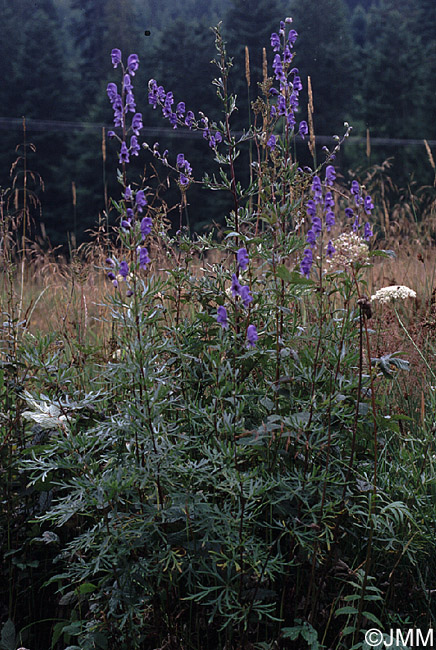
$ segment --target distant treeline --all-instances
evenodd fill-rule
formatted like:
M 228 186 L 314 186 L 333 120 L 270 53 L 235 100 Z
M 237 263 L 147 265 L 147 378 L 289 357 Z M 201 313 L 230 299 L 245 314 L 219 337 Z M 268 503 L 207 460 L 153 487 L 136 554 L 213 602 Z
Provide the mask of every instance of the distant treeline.
M 219 122 L 220 116 L 216 90 L 211 81 L 217 70 L 210 63 L 215 56 L 213 35 L 209 28 L 221 21 L 229 55 L 233 56 L 232 91 L 238 95 L 238 109 L 232 124 L 237 131 L 247 127 L 262 75 L 262 47 L 267 48 L 268 72 L 272 76 L 271 31 L 278 31 L 280 19 L 292 15 L 298 35 L 295 60 L 305 89 L 310 75 L 314 98 L 315 133 L 323 136 L 342 135 L 344 120 L 353 125 L 355 134 L 376 139 L 436 140 L 436 0 L 208 0 L 164 0 L 13 0 L 0 0 L 1 37 L 0 53 L 3 64 L 3 81 L 0 87 L 0 186 L 3 192 L 14 185 L 17 190 L 23 187 L 24 158 L 9 172 L 14 161 L 26 151 L 27 187 L 36 199 L 33 214 L 35 233 L 40 232 L 42 226 L 53 244 L 65 244 L 69 232 L 80 242 L 110 206 L 106 198 L 120 194 L 116 183 L 117 147 L 104 138 L 113 118 L 105 87 L 110 80 L 119 83 L 119 72 L 111 67 L 110 52 L 116 46 L 126 56 L 133 51 L 140 56 L 140 68 L 134 82 L 137 109 L 143 113 L 143 122 L 148 131 L 144 138 L 152 145 L 157 139 L 174 159 L 181 151 L 191 163 L 195 177 L 217 169 L 204 139 L 171 130 L 159 112 L 148 105 L 147 82 L 152 77 L 174 94 L 175 102 L 184 101 L 188 109 L 203 112 Z M 432 183 L 433 173 L 424 146 L 389 144 L 372 146 L 370 156 L 366 144 L 347 145 L 336 164 L 343 173 L 393 157 L 392 178 L 399 185 Z M 221 220 L 228 206 L 196 187 L 188 197 L 191 224 L 198 229 Z M 146 154 L 132 166 L 139 179 L 152 160 Z M 305 145 L 299 144 L 297 153 L 304 164 L 312 164 Z M 165 184 L 166 202 L 177 201 L 177 191 Z M 245 47 L 250 55 L 250 88 L 246 80 Z M 301 120 L 306 118 L 307 93 L 301 93 Z M 11 203 L 11 209 L 20 208 L 20 195 Z M 166 179 L 166 168 L 157 168 L 162 180 Z

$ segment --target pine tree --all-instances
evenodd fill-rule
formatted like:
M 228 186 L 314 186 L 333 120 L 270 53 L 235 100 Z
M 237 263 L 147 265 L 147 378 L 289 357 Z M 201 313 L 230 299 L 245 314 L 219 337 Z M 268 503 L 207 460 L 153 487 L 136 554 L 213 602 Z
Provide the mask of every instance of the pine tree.
M 351 28 L 343 0 L 311 0 L 304 3 L 294 2 L 291 9 L 295 28 L 299 35 L 295 45 L 296 52 L 295 65 L 299 68 L 304 88 L 307 89 L 307 76 L 310 75 L 314 99 L 314 121 L 316 134 L 331 135 L 342 132 L 344 120 L 352 123 L 357 110 L 354 99 L 355 91 L 356 53 L 351 35 Z M 306 95 L 303 91 L 303 106 Z

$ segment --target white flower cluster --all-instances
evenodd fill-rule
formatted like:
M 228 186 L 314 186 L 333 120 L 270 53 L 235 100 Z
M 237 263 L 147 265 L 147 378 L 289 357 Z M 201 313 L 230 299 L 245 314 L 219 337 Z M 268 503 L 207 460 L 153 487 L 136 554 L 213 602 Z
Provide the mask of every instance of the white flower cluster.
M 349 232 L 348 233 L 344 233 L 332 241 L 332 243 L 335 249 L 335 254 L 326 260 L 330 265 L 348 267 L 352 266 L 354 263 L 365 264 L 369 263 L 369 250 L 368 246 L 356 232 Z
M 375 294 L 371 296 L 371 301 L 377 301 L 382 304 L 390 302 L 398 299 L 403 300 L 409 298 L 416 298 L 416 292 L 406 286 L 402 285 L 391 285 L 378 290 L 377 290 Z

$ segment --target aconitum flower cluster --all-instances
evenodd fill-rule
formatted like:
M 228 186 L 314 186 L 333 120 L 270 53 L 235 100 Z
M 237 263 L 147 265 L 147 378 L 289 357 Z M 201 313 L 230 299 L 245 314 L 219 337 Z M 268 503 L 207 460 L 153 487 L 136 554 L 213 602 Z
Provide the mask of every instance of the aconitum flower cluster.
M 122 62 L 122 54 L 120 50 L 116 48 L 112 50 L 111 57 L 113 67 L 116 68 L 121 64 L 123 78 L 120 93 L 116 84 L 111 81 L 107 86 L 107 94 L 113 109 L 114 115 L 114 127 L 122 129 L 122 134 L 120 138 L 116 132 L 112 130 L 108 132 L 108 137 L 112 139 L 117 138 L 121 145 L 119 155 L 119 164 L 127 164 L 130 160 L 130 156 L 138 156 L 140 148 L 137 139 L 143 126 L 142 119 L 142 114 L 136 112 L 136 105 L 133 92 L 133 85 L 131 80 L 139 66 L 139 57 L 135 54 L 130 54 L 125 68 Z M 133 113 L 131 124 L 127 128 L 126 117 L 129 112 Z M 128 135 L 131 130 L 132 134 L 128 141 Z
M 345 212 L 346 217 L 353 220 L 351 233 L 344 233 L 335 239 L 330 239 L 330 233 L 335 223 L 335 202 L 332 189 L 337 176 L 333 165 L 326 165 L 324 183 L 319 175 L 314 175 L 312 179 L 311 192 L 311 197 L 306 204 L 306 214 L 311 220 L 311 227 L 307 233 L 306 240 L 308 247 L 304 251 L 300 264 L 300 272 L 309 278 L 314 259 L 314 250 L 325 231 L 329 235 L 325 250 L 325 255 L 330 267 L 333 263 L 337 266 L 346 267 L 355 263 L 365 263 L 368 257 L 368 247 L 358 233 L 361 226 L 363 230 L 363 237 L 367 242 L 374 235 L 370 225 L 367 221 L 360 226 L 360 218 L 362 209 L 368 216 L 374 207 L 370 195 L 363 196 L 362 189 L 357 181 L 352 182 L 350 190 L 354 207 L 346 207 Z
M 241 285 L 238 275 L 235 272 L 232 276 L 231 285 L 229 294 L 236 300 L 241 302 L 244 308 L 248 310 L 253 299 L 249 285 Z M 249 256 L 246 248 L 240 248 L 236 254 L 238 269 L 242 271 L 246 270 L 249 264 Z M 258 339 L 257 329 L 253 323 L 247 326 L 246 339 L 247 347 L 254 347 Z M 216 319 L 223 329 L 228 329 L 229 326 L 227 310 L 224 306 L 218 306 Z
M 293 50 L 298 34 L 293 28 L 288 31 L 286 25 L 293 21 L 288 17 L 285 21 L 281 21 L 278 33 L 271 33 L 271 46 L 275 54 L 272 65 L 275 79 L 279 84 L 279 89 L 273 86 L 270 90 L 270 95 L 276 99 L 276 103 L 271 106 L 271 117 L 275 119 L 283 116 L 289 129 L 293 131 L 296 126 L 296 116 L 299 106 L 299 94 L 303 87 L 298 68 L 291 66 L 295 55 Z M 308 132 L 307 122 L 302 120 L 299 125 L 298 131 L 303 139 Z M 267 145 L 271 150 L 275 149 L 277 143 L 274 135 L 268 138 Z
M 174 99 L 172 91 L 166 91 L 162 85 L 158 85 L 156 79 L 150 79 L 148 83 L 148 100 L 150 105 L 155 109 L 160 106 L 164 118 L 168 119 L 174 130 L 181 126 L 202 131 L 203 138 L 207 140 L 210 147 L 214 150 L 223 140 L 222 133 L 218 130 L 210 126 L 208 118 L 201 112 L 198 120 L 190 109 L 187 112 L 185 103 L 181 101 L 174 107 Z
M 114 131 L 109 131 L 108 135 L 111 139 L 116 138 L 120 143 L 120 150 L 118 156 L 119 162 L 124 168 L 123 178 L 126 178 L 125 165 L 130 162 L 130 157 L 139 155 L 140 148 L 138 137 L 143 126 L 141 113 L 136 112 L 136 105 L 134 97 L 132 80 L 139 66 L 139 58 L 135 53 L 128 56 L 126 67 L 123 63 L 121 50 L 114 48 L 111 53 L 112 65 L 116 68 L 121 67 L 122 77 L 120 93 L 116 84 L 112 82 L 107 85 L 107 93 L 114 112 L 114 126 L 122 130 L 121 137 Z M 129 185 L 125 184 L 120 203 L 121 208 L 120 223 L 122 236 L 132 252 L 132 258 L 136 257 L 136 267 L 140 269 L 146 269 L 151 262 L 148 251 L 144 243 L 147 237 L 152 232 L 152 219 L 148 214 L 144 214 L 148 204 L 145 190 L 141 188 L 135 190 Z M 120 282 L 128 282 L 131 277 L 135 267 L 125 260 L 118 261 L 108 258 L 105 262 L 110 269 L 107 274 L 114 286 L 118 287 Z M 129 127 L 127 124 L 126 117 L 130 112 L 134 114 Z M 129 288 L 126 295 L 132 295 L 133 291 Z

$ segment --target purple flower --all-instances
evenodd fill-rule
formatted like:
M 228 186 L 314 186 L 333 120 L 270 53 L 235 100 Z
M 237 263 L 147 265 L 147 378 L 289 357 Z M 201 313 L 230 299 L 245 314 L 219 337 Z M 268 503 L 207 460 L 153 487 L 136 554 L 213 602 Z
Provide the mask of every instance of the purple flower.
M 312 247 L 314 247 L 316 244 L 316 235 L 313 229 L 310 229 L 307 233 L 306 242 Z
M 135 112 L 136 104 L 135 102 L 133 93 L 129 90 L 126 95 L 125 107 L 126 111 Z
M 248 266 L 249 260 L 248 254 L 246 248 L 242 248 L 237 251 L 237 262 L 241 270 L 245 270 Z
M 352 208 L 347 207 L 346 209 L 345 207 L 345 215 L 347 218 L 351 218 L 354 217 L 354 212 Z
M 112 281 L 116 279 L 116 277 L 114 273 L 112 272 L 108 272 L 107 275 L 108 279 L 110 279 Z
M 189 185 L 189 178 L 183 173 L 181 173 L 179 178 L 179 182 L 182 187 L 185 187 Z
M 307 201 L 306 207 L 306 211 L 308 216 L 309 216 L 313 219 L 316 215 L 316 206 L 315 202 L 311 199 Z
M 132 220 L 134 216 L 134 212 L 132 208 L 127 208 L 126 211 L 127 217 L 130 222 Z
M 367 242 L 373 235 L 373 232 L 371 227 L 369 223 L 367 221 L 364 226 L 364 237 Z
M 322 225 L 321 220 L 318 216 L 315 215 L 312 219 L 312 227 L 316 237 L 317 235 L 321 233 L 322 229 Z
M 135 202 L 138 212 L 142 212 L 144 207 L 147 205 L 147 200 L 145 196 L 144 190 L 138 190 L 135 197 Z
M 298 33 L 293 29 L 291 30 L 290 31 L 288 37 L 288 41 L 290 45 L 292 48 L 298 36 Z
M 248 326 L 247 331 L 247 346 L 250 347 L 254 347 L 256 343 L 258 340 L 258 334 L 255 325 L 252 324 Z
M 334 168 L 331 164 L 326 167 L 326 185 L 331 186 L 334 182 L 336 178 L 336 173 Z
M 152 226 L 152 219 L 149 217 L 143 217 L 140 224 L 140 230 L 142 237 L 143 241 L 145 239 L 148 234 L 150 234 Z
M 114 131 L 108 131 L 107 135 L 109 139 L 113 139 L 116 135 Z
M 121 145 L 121 148 L 119 156 L 119 160 L 120 164 L 125 163 L 129 163 L 129 154 L 126 143 L 123 141 Z
M 131 125 L 133 133 L 137 136 L 139 135 L 139 131 L 143 128 L 142 117 L 142 113 L 137 113 L 133 116 Z
M 176 111 L 177 117 L 181 118 L 184 116 L 186 109 L 185 104 L 184 102 L 180 102 L 177 104 Z
M 240 290 L 239 294 L 243 303 L 245 308 L 248 308 L 250 303 L 253 301 L 253 298 L 248 285 L 245 285 L 240 288 Z
M 333 245 L 331 240 L 329 240 L 327 247 L 326 253 L 328 257 L 330 257 L 334 254 L 336 250 Z
M 227 318 L 227 311 L 225 307 L 220 305 L 217 309 L 217 322 L 221 325 L 223 329 L 227 329 L 229 326 Z
M 329 232 L 331 228 L 335 223 L 335 215 L 333 211 L 332 210 L 328 210 L 325 216 L 325 221 L 327 229 L 328 233 Z
M 327 210 L 334 207 L 334 201 L 332 193 L 330 191 L 326 193 L 324 203 L 324 209 Z
M 118 64 L 121 62 L 122 54 L 120 50 L 116 48 L 113 48 L 111 54 L 112 63 L 114 68 L 117 68 Z
M 109 266 L 113 268 L 115 267 L 115 263 L 113 259 L 109 257 L 105 260 L 105 263 Z
M 374 209 L 374 205 L 370 196 L 368 195 L 366 195 L 364 201 L 364 209 L 366 214 L 369 215 L 370 215 L 372 210 Z
M 125 73 L 123 80 L 123 87 L 125 91 L 131 92 L 133 89 L 133 84 L 132 86 L 130 75 L 126 74 Z
M 276 52 L 280 51 L 280 39 L 277 33 L 272 33 L 271 36 L 271 48 L 272 46 L 274 52 Z
M 322 188 L 321 181 L 319 177 L 320 176 L 315 175 L 313 178 L 312 187 L 312 191 L 314 198 L 315 203 L 320 203 L 322 200 Z
M 301 274 L 307 276 L 305 277 L 309 277 L 309 276 L 313 262 L 313 254 L 311 249 L 309 248 L 310 249 L 305 249 L 304 253 L 303 258 L 300 264 L 300 270 Z
M 128 275 L 129 271 L 129 269 L 128 265 L 126 261 L 122 261 L 120 264 L 119 269 L 119 275 L 125 279 Z
M 131 155 L 133 155 L 138 156 L 140 149 L 140 147 L 137 140 L 137 137 L 134 135 L 131 136 L 130 145 L 130 149 Z
M 140 247 L 139 250 L 139 264 L 140 268 L 145 269 L 147 265 L 151 261 L 149 257 L 148 251 L 146 247 Z
M 294 78 L 292 83 L 294 91 L 298 93 L 299 92 L 303 89 L 301 79 L 297 74 Z
M 360 191 L 360 187 L 358 182 L 355 180 L 353 180 L 351 184 L 350 192 L 354 195 L 359 195 Z
M 139 66 L 139 59 L 137 54 L 130 54 L 127 61 L 127 69 L 130 75 L 135 76 L 135 73 Z
M 131 228 L 131 224 L 129 219 L 122 219 L 121 222 L 121 228 L 125 229 L 123 230 L 128 230 Z
M 267 146 L 273 151 L 274 150 L 276 146 L 277 140 L 275 135 L 271 135 L 267 142 Z
M 300 136 L 304 139 L 304 138 L 308 133 L 308 127 L 307 122 L 303 120 L 303 121 L 300 122 L 299 127 L 299 132 Z
M 194 113 L 192 111 L 188 111 L 185 118 L 185 125 L 188 126 L 191 130 L 194 121 L 195 119 Z
M 231 289 L 233 296 L 234 297 L 235 297 L 240 293 L 241 287 L 241 286 L 237 277 L 236 274 L 232 274 L 232 280 Z
M 108 83 L 107 88 L 107 94 L 109 99 L 112 105 L 114 103 L 118 95 L 118 92 L 116 84 L 111 82 L 112 83 Z

